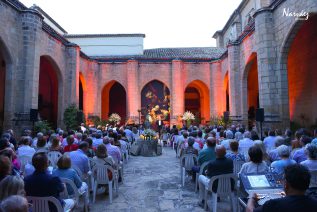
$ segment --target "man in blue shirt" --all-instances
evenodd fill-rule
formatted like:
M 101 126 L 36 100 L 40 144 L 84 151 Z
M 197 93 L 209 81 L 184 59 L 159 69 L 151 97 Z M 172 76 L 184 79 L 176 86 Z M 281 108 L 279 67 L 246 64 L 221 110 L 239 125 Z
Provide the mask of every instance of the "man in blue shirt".
M 215 151 L 216 142 L 216 138 L 212 137 L 208 137 L 206 143 L 207 144 L 207 148 L 200 151 L 198 155 L 198 163 L 201 165 L 205 162 L 213 160 L 215 160 L 216 156 Z

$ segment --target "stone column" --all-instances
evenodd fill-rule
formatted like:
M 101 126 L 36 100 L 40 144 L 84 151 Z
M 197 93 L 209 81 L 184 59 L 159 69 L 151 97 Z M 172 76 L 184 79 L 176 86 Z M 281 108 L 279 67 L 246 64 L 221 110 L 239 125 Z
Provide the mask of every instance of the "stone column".
M 138 61 L 134 60 L 128 60 L 127 63 L 127 90 L 127 118 L 135 121 L 135 123 L 138 123 L 138 110 L 141 109 L 141 96 L 139 88 L 138 69 Z
M 177 117 L 184 114 L 184 94 L 185 93 L 184 88 L 184 77 L 183 73 L 182 68 L 183 65 L 181 60 L 176 59 L 172 61 L 172 81 L 171 85 L 172 89 L 171 94 L 171 125 L 176 124 L 177 124 Z
M 240 66 L 240 59 L 239 61 L 240 53 L 240 49 L 238 45 L 234 45 L 232 44 L 228 46 L 228 58 L 229 86 L 229 90 L 230 112 L 230 117 L 231 115 L 233 121 L 237 121 L 242 120 L 242 113 L 241 109 L 242 101 L 242 95 L 247 95 L 241 93 L 241 87 Z
M 275 41 L 274 27 L 273 16 L 272 12 L 268 9 L 264 9 L 256 12 L 254 16 L 255 18 L 255 33 L 258 69 L 259 89 L 259 95 L 260 107 L 264 108 L 265 116 L 265 122 L 268 122 L 270 126 L 275 125 L 281 126 L 286 124 L 282 121 L 283 108 L 283 101 L 285 104 L 285 98 L 289 98 L 282 95 L 283 89 L 286 90 L 281 86 L 283 85 L 280 73 L 277 68 L 277 53 Z
M 40 46 L 38 42 L 41 40 L 42 23 L 43 17 L 35 10 L 30 9 L 22 12 L 21 16 L 22 22 L 23 44 L 23 53 L 22 60 L 20 63 L 22 67 L 21 72 L 17 73 L 16 80 L 19 86 L 16 87 L 17 91 L 17 100 L 22 100 L 22 102 L 18 102 L 16 106 L 17 112 L 29 112 L 31 108 L 36 109 L 38 108 L 39 77 L 40 57 Z
M 215 117 L 222 116 L 224 111 L 225 111 L 225 96 L 224 83 L 224 79 L 222 79 L 221 66 L 220 62 L 214 62 L 210 65 L 211 69 L 211 72 L 210 77 L 211 75 L 210 84 L 210 111 L 210 115 L 211 117 Z
M 71 104 L 75 104 L 79 107 L 79 78 L 80 56 L 80 47 L 75 44 L 69 44 L 66 49 L 66 54 L 65 52 L 67 58 L 66 63 L 66 69 L 64 77 L 63 86 L 62 86 L 64 89 L 63 94 L 64 92 L 64 98 L 63 105 L 59 104 L 59 108 L 58 123 L 62 123 L 62 118 L 64 110 Z

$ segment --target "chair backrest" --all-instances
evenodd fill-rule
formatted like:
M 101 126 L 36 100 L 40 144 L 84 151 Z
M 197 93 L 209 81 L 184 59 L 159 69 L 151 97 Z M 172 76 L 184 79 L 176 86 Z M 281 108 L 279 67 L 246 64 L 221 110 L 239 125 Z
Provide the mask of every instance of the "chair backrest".
M 188 171 L 192 170 L 192 167 L 198 164 L 198 160 L 196 155 L 192 154 L 186 154 L 182 156 L 180 160 L 181 164 L 181 166 L 185 168 L 186 171 Z
M 236 186 L 236 182 L 237 180 L 236 176 L 232 173 L 228 174 L 219 175 L 215 176 L 210 179 L 209 187 L 210 189 L 208 190 L 212 190 L 212 186 L 215 180 L 218 180 L 217 192 L 215 193 L 220 196 L 224 196 L 229 194 L 232 192 L 231 185 L 231 179 L 235 180 L 234 181 L 234 187 Z
M 64 211 L 62 206 L 60 202 L 54 197 L 38 197 L 28 196 L 26 197 L 29 203 L 30 202 L 31 204 L 31 208 L 32 212 L 39 212 L 50 211 L 49 206 L 49 202 L 51 202 L 56 207 L 57 211 L 58 212 L 62 212 Z
M 72 167 L 76 172 L 82 180 L 84 180 L 84 176 L 80 168 L 77 166 L 73 164 L 72 163 Z
M 112 180 L 109 179 L 108 172 L 111 172 L 112 174 L 112 178 L 114 178 L 115 174 L 114 170 L 111 166 L 105 165 L 96 164 L 93 168 L 92 171 L 92 173 L 97 184 L 109 184 Z
M 311 176 L 310 185 L 309 187 L 317 187 L 317 170 L 313 170 L 315 171 L 310 171 Z
M 60 178 L 63 183 L 65 184 L 67 189 L 63 189 L 65 190 L 61 193 L 61 197 L 64 199 L 76 198 L 75 199 L 78 204 L 78 202 L 80 197 L 80 193 L 79 193 L 78 189 L 73 181 L 67 178 Z M 72 195 L 69 190 L 70 189 L 72 189 L 73 193 Z
M 18 156 L 18 160 L 20 161 L 21 167 L 22 168 L 20 168 L 22 172 L 24 172 L 26 164 L 32 164 L 32 157 L 26 156 Z
M 56 168 L 57 164 L 58 161 L 61 156 L 62 158 L 62 154 L 60 152 L 56 151 L 52 151 L 47 153 L 50 164 L 53 168 Z
M 206 170 L 207 166 L 208 165 L 210 161 L 207 161 L 205 162 L 200 166 L 199 175 L 205 175 L 205 172 L 204 171 Z
M 240 171 L 242 166 L 245 162 L 243 161 L 238 161 L 234 160 L 233 163 L 233 173 L 237 176 Z

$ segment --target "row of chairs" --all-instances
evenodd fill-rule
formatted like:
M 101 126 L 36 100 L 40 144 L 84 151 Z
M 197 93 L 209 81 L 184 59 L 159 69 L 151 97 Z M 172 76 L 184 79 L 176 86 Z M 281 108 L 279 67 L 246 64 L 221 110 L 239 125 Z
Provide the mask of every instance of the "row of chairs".
M 237 184 L 238 174 L 244 162 L 238 161 L 234 161 L 234 172 L 231 174 L 227 174 L 215 176 L 210 179 L 210 183 L 205 189 L 204 197 L 206 201 L 204 205 L 205 210 L 207 209 L 208 195 L 211 192 L 212 205 L 211 207 L 213 212 L 217 212 L 217 197 L 230 197 L 232 210 L 236 212 L 236 197 L 235 193 L 231 189 L 231 178 L 234 182 L 234 186 L 235 186 L 234 190 L 236 190 Z M 198 160 L 196 155 L 192 154 L 186 154 L 181 157 L 180 161 L 181 167 L 181 182 L 183 187 L 185 184 L 186 173 L 192 170 L 192 167 L 198 165 Z M 204 162 L 200 167 L 199 173 L 196 173 L 195 192 L 199 191 L 198 190 L 198 181 L 199 175 L 205 175 L 206 168 L 209 162 Z M 217 180 L 218 182 L 217 192 L 212 192 L 212 184 Z

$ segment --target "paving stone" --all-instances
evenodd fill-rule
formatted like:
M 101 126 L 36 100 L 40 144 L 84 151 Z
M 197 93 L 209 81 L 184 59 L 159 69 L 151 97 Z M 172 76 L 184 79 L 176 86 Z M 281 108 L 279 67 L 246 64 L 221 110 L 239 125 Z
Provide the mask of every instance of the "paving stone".
M 195 193 L 195 182 L 193 182 L 188 178 L 184 187 L 181 186 L 179 167 L 179 160 L 175 156 L 175 152 L 169 147 L 164 147 L 163 155 L 158 157 L 140 157 L 131 156 L 129 161 L 124 170 L 124 183 L 119 185 L 119 192 L 118 196 L 113 198 L 113 203 L 110 204 L 108 194 L 101 193 L 97 195 L 95 203 L 91 205 L 91 211 L 94 212 L 100 211 L 139 212 L 160 212 L 164 211 L 179 212 L 201 212 L 205 210 L 198 206 L 198 193 Z M 229 201 L 224 200 L 218 203 L 218 211 L 231 211 Z M 76 212 L 82 211 L 82 208 L 77 208 Z

